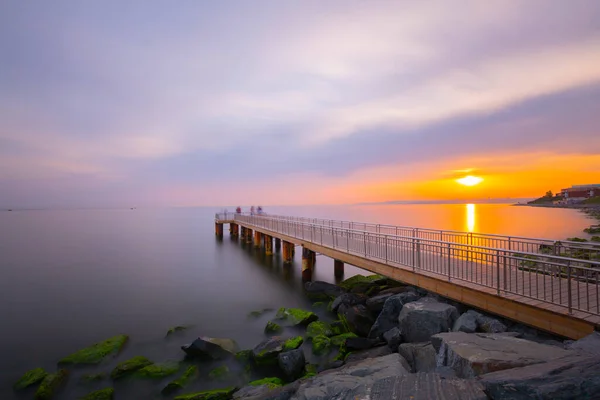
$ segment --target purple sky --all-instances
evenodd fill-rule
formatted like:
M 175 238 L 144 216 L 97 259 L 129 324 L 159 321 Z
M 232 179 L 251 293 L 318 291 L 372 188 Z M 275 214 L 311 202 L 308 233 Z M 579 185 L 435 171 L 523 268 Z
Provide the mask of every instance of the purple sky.
M 600 4 L 598 0 L 446 1 L 288 1 L 163 1 L 41 2 L 3 1 L 0 11 L 0 207 L 40 207 L 160 205 L 213 205 L 336 202 L 320 190 L 340 181 L 348 191 L 362 191 L 372 171 L 395 170 L 387 181 L 437 180 L 452 170 L 482 166 L 467 164 L 465 160 L 482 159 L 486 169 L 505 174 L 504 156 L 517 154 L 530 169 L 536 157 L 590 160 L 581 164 L 588 177 L 600 173 L 596 157 L 600 154 Z

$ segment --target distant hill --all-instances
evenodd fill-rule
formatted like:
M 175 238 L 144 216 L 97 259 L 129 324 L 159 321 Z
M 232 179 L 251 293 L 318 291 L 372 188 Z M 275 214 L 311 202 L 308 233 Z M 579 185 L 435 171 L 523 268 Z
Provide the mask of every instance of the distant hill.
M 526 204 L 551 204 L 555 201 L 560 201 L 564 199 L 564 197 L 559 195 L 557 196 L 544 196 L 529 202 Z

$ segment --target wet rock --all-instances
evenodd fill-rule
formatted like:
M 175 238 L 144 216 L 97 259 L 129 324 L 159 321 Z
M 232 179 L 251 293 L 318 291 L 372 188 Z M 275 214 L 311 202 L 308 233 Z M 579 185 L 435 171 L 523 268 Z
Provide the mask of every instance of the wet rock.
M 367 359 L 381 357 L 393 354 L 392 350 L 387 346 L 381 346 L 369 349 L 360 351 L 353 351 L 346 357 L 345 362 L 348 364 L 355 362 L 360 361 Z M 402 362 L 406 369 L 410 371 L 410 366 L 408 363 L 404 364 L 406 362 L 403 358 Z
M 328 301 L 334 299 L 347 291 L 336 285 L 325 282 L 319 281 L 305 283 L 304 287 L 307 295 L 311 300 Z
M 82 400 L 112 400 L 114 397 L 114 389 L 109 387 L 110 388 L 106 388 L 92 392 L 85 396 L 80 399 Z
M 368 335 L 369 338 L 381 338 L 384 333 L 395 327 L 398 327 L 398 317 L 404 305 L 416 301 L 420 298 L 415 292 L 404 292 L 389 297 L 385 302 L 383 308 L 374 323 Z
M 306 326 L 312 322 L 319 319 L 317 315 L 313 312 L 300 309 L 296 308 L 285 308 L 281 307 L 277 312 L 275 319 L 279 322 L 288 326 Z
M 447 366 L 452 367 L 459 378 L 469 378 L 491 372 L 539 363 L 567 356 L 572 353 L 561 348 L 537 343 L 522 339 L 516 338 L 506 334 L 495 334 L 475 333 L 469 334 L 462 332 L 452 332 L 448 333 L 442 333 L 432 336 L 432 344 L 438 353 L 436 361 L 438 366 Z
M 352 332 L 348 332 L 343 334 L 334 336 L 330 338 L 330 340 L 333 346 L 341 347 L 345 348 L 346 341 L 350 338 L 357 338 L 358 336 Z
M 508 369 L 490 373 L 480 376 L 480 381 L 491 398 L 495 400 L 511 400 L 540 399 L 557 400 L 598 398 L 600 391 L 600 358 L 577 355 L 512 369 Z
M 233 339 L 204 337 L 200 337 L 190 344 L 181 347 L 184 352 L 190 356 L 202 359 L 215 360 L 221 360 L 233 356 L 239 349 L 237 344 Z
M 267 334 L 275 333 L 279 333 L 284 329 L 279 325 L 271 321 L 268 321 L 266 326 L 265 327 L 264 332 Z
M 233 394 L 236 389 L 235 387 L 227 387 L 229 388 L 218 389 L 198 392 L 186 394 L 181 395 L 174 398 L 174 400 L 227 400 L 231 399 Z
M 278 387 L 282 386 L 284 383 L 280 378 L 274 377 L 269 377 L 253 381 L 248 384 L 251 386 L 257 386 L 266 385 L 272 389 Z
M 360 275 L 356 275 L 339 283 L 338 285 L 349 292 L 358 293 L 364 293 L 369 287 L 383 285 L 387 283 L 387 278 L 379 275 L 372 275 L 366 276 Z
M 478 329 L 483 332 L 488 333 L 502 333 L 507 331 L 507 326 L 498 320 L 488 316 L 482 314 L 478 314 L 477 319 Z
M 451 379 L 446 379 L 438 374 L 434 373 L 417 373 L 404 376 L 387 377 L 377 381 L 370 387 L 357 388 L 352 394 L 355 397 L 346 397 L 351 399 L 360 398 L 368 398 L 372 400 L 406 399 L 419 400 L 487 400 L 488 398 L 480 384 L 473 380 Z M 368 393 L 368 397 L 362 395 Z
M 441 303 L 431 298 L 424 298 L 420 300 L 406 304 L 402 309 L 398 318 L 399 323 L 399 327 L 402 333 L 403 342 L 424 342 L 429 341 L 432 336 L 438 333 L 449 331 L 458 317 L 458 313 L 455 307 L 445 303 Z
M 370 298 L 366 301 L 366 305 L 369 310 L 375 314 L 380 313 L 387 299 L 392 296 L 399 293 L 395 293 L 393 292 L 381 293 Z M 395 289 L 401 289 L 399 288 L 392 288 Z
M 171 327 L 167 332 L 166 337 L 168 337 L 180 332 L 182 332 L 189 328 L 189 326 L 173 326 L 175 327 Z
M 36 384 L 42 381 L 48 374 L 44 369 L 40 368 L 35 368 L 25 373 L 12 387 L 16 390 L 21 390 Z
M 350 331 L 355 333 L 360 336 L 368 336 L 374 321 L 373 317 L 368 309 L 363 305 L 348 306 L 343 304 L 339 307 L 338 314 L 348 327 Z
M 248 399 L 248 400 L 252 399 L 256 399 L 256 400 L 265 398 L 266 395 L 273 390 L 269 385 L 263 384 L 265 385 L 254 386 L 250 385 L 243 387 L 239 390 L 233 393 L 233 399 L 236 400 Z
M 175 374 L 179 371 L 180 367 L 177 362 L 171 361 L 173 362 L 168 362 L 158 363 L 152 364 L 140 369 L 136 370 L 132 375 L 138 378 L 151 379 L 161 379 L 168 376 Z
M 272 308 L 265 308 L 261 310 L 256 310 L 249 313 L 248 316 L 250 318 L 257 318 L 261 316 L 266 313 L 274 311 Z
M 35 400 L 45 400 L 52 399 L 55 395 L 65 384 L 67 380 L 68 376 L 68 371 L 65 369 L 61 369 L 53 374 L 49 374 L 43 379 L 34 396 Z
M 436 351 L 429 341 L 424 343 L 404 343 L 399 346 L 398 351 L 408 362 L 410 364 L 412 372 L 433 372 L 436 368 Z
M 181 390 L 185 388 L 189 383 L 198 377 L 198 368 L 195 366 L 190 366 L 183 375 L 179 378 L 170 382 L 162 389 L 161 393 L 165 395 L 171 394 Z
M 294 380 L 300 377 L 304 374 L 305 364 L 305 359 L 303 351 L 299 349 L 285 352 L 278 355 L 278 363 L 280 368 L 289 380 Z
M 388 347 L 393 351 L 397 351 L 398 347 L 401 342 L 401 333 L 399 329 L 400 328 L 395 327 L 390 330 L 384 333 L 383 336 L 384 341 L 388 344 Z
M 252 351 L 252 356 L 255 361 L 258 365 L 273 365 L 277 364 L 278 360 L 278 355 L 284 350 L 285 341 L 282 337 L 274 336 L 265 340 L 256 346 Z
M 345 345 L 348 350 L 362 350 L 372 348 L 383 343 L 378 339 L 372 339 L 361 337 L 348 337 L 345 342 Z
M 127 335 L 119 335 L 100 342 L 88 347 L 80 350 L 60 360 L 58 365 L 73 365 L 98 364 L 106 358 L 118 354 L 129 338 Z
M 589 335 L 583 338 L 573 342 L 567 345 L 567 348 L 581 352 L 588 355 L 593 355 L 600 356 L 600 332 L 594 332 Z
M 329 338 L 323 335 L 319 335 L 313 338 L 312 339 L 312 345 L 313 353 L 316 355 L 321 355 L 327 353 L 331 348 L 331 342 Z
M 331 327 L 328 323 L 321 321 L 315 321 L 310 323 L 307 327 L 306 334 L 307 332 L 307 337 L 312 338 L 321 335 L 329 337 L 333 335 L 333 331 Z
M 331 305 L 331 312 L 337 313 L 340 306 L 343 304 L 347 306 L 352 306 L 366 303 L 368 298 L 365 295 L 352 293 L 345 293 L 335 298 Z
M 301 346 L 304 340 L 302 336 L 296 336 L 285 340 L 284 344 L 283 351 L 295 350 Z
M 453 326 L 452 331 L 457 332 L 474 333 L 477 329 L 477 315 L 480 314 L 470 310 L 467 312 L 462 314 L 456 321 Z
M 123 377 L 147 366 L 154 363 L 145 357 L 141 356 L 138 356 L 122 362 L 117 365 L 112 371 L 110 375 L 111 379 L 117 380 Z
M 393 287 L 387 289 L 381 290 L 378 294 L 378 295 L 397 294 L 407 292 L 416 292 L 415 288 L 412 287 L 399 284 L 399 286 Z
M 208 376 L 210 380 L 221 381 L 226 380 L 229 378 L 231 370 L 226 366 L 225 365 L 221 366 L 220 366 L 213 369 L 209 372 Z

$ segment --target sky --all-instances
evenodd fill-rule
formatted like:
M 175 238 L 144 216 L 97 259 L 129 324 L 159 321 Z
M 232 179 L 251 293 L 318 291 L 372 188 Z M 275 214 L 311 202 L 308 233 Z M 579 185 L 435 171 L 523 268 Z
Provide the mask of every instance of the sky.
M 0 7 L 0 207 L 211 206 L 246 204 L 341 204 L 398 200 L 440 200 L 535 197 L 575 184 L 600 183 L 600 2 L 596 0 L 564 0 L 312 1 L 76 1 L 29 2 L 5 0 Z M 455 182 L 468 174 L 484 178 L 480 184 L 468 188 Z

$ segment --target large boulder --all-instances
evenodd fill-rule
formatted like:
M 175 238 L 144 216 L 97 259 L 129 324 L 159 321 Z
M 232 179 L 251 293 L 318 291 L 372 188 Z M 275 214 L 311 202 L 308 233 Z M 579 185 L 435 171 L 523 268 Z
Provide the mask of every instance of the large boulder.
M 265 340 L 257 345 L 252 351 L 252 357 L 257 365 L 274 365 L 278 363 L 278 355 L 283 352 L 286 341 L 282 338 L 278 336 L 273 336 Z
M 431 340 L 434 347 L 438 353 L 436 362 L 438 366 L 447 366 L 452 367 L 459 378 L 468 378 L 496 371 L 539 363 L 567 356 L 573 353 L 560 347 L 541 344 L 518 338 L 508 334 L 493 334 L 477 333 L 469 334 L 462 332 L 442 333 L 432 336 Z
M 372 287 L 384 285 L 388 282 L 387 278 L 380 275 L 372 275 L 366 276 L 360 275 L 356 275 L 339 283 L 339 286 L 348 291 L 354 293 L 365 293 Z
M 429 341 L 424 343 L 404 343 L 399 346 L 398 349 L 399 354 L 403 356 L 407 360 L 411 367 L 412 372 L 432 372 L 436 370 L 436 351 Z
M 299 349 L 285 352 L 278 355 L 278 363 L 280 368 L 289 380 L 294 380 L 298 378 L 303 375 L 305 367 L 305 359 L 303 351 Z
M 402 338 L 401 335 L 399 328 L 395 327 L 390 330 L 384 333 L 383 336 L 384 341 L 388 344 L 388 346 L 392 351 L 396 351 L 397 350 Z
M 375 314 L 380 313 L 387 299 L 398 293 L 388 292 L 383 294 L 379 294 L 370 298 L 366 301 L 366 305 L 369 310 Z M 399 288 L 393 288 L 396 289 L 401 289 Z
M 398 319 L 403 341 L 408 342 L 424 342 L 429 341 L 432 336 L 438 333 L 449 331 L 458 317 L 458 312 L 455 307 L 445 303 L 438 302 L 437 300 L 428 297 L 405 305 L 400 313 Z
M 338 313 L 340 317 L 347 325 L 350 331 L 355 333 L 360 336 L 368 336 L 374 321 L 374 319 L 369 310 L 363 305 L 348 306 L 343 304 L 338 308 Z
M 200 337 L 190 344 L 181 347 L 186 354 L 192 357 L 210 360 L 221 360 L 233 356 L 239 349 L 239 347 L 235 341 L 231 339 L 223 338 Z
M 390 296 L 385 302 L 383 307 L 371 329 L 368 335 L 369 338 L 381 338 L 383 334 L 393 328 L 398 326 L 398 317 L 404 305 L 416 301 L 420 298 L 416 293 L 409 291 Z
M 304 286 L 306 294 L 309 298 L 313 300 L 328 301 L 334 299 L 339 296 L 346 292 L 346 290 L 340 287 L 330 283 L 319 281 L 312 282 L 306 282 Z
M 367 296 L 361 294 L 349 293 L 345 293 L 337 297 L 333 301 L 331 305 L 331 311 L 337 314 L 339 307 L 343 304 L 348 306 L 352 306 L 366 303 L 368 298 Z
M 387 346 L 381 346 L 373 348 L 359 351 L 353 351 L 346 357 L 345 361 L 347 364 L 367 359 L 380 357 L 388 355 L 393 353 L 391 349 Z M 410 366 L 402 359 L 401 361 L 408 371 L 410 370 Z
M 477 331 L 477 315 L 479 314 L 472 310 L 470 310 L 461 315 L 455 322 L 453 326 L 452 331 L 457 332 L 473 333 Z
M 585 399 L 599 398 L 600 390 L 600 357 L 572 356 L 517 368 L 504 370 L 490 373 L 480 376 L 480 381 L 491 398 L 495 400 L 507 400 L 544 399 L 552 400 Z
M 442 376 L 436 373 L 417 373 L 404 376 L 389 377 L 378 380 L 370 387 L 355 389 L 356 397 L 345 397 L 353 399 L 387 400 L 392 399 L 435 400 L 487 400 L 488 398 L 480 384 L 474 380 L 452 379 L 446 379 Z
M 593 355 L 600 356 L 600 332 L 594 332 L 579 340 L 570 343 L 567 347 L 568 349 L 572 349 L 588 355 Z

